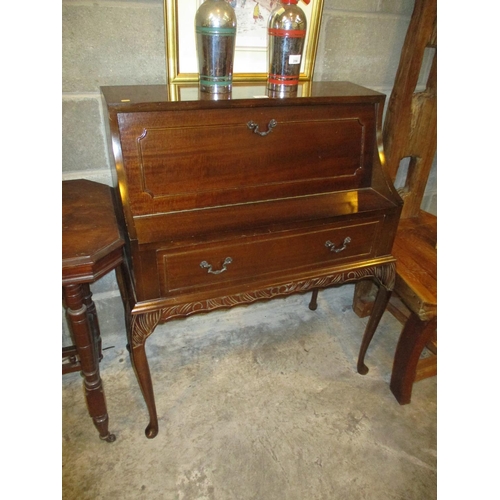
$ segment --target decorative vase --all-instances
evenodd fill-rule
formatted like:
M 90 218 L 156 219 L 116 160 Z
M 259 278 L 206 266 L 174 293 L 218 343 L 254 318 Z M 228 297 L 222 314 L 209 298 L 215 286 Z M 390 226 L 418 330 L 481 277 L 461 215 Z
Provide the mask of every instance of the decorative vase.
M 237 21 L 234 10 L 226 0 L 206 0 L 198 9 L 195 18 L 196 39 L 199 73 L 199 85 L 200 91 L 215 94 L 231 93 Z
M 268 23 L 268 33 L 269 37 L 268 48 L 268 57 L 269 69 L 267 85 L 268 90 L 275 95 L 289 95 L 297 92 L 299 80 L 303 49 L 305 40 L 307 25 L 306 17 L 302 9 L 297 4 L 299 0 L 281 0 L 271 14 Z M 303 0 L 308 4 L 310 0 Z

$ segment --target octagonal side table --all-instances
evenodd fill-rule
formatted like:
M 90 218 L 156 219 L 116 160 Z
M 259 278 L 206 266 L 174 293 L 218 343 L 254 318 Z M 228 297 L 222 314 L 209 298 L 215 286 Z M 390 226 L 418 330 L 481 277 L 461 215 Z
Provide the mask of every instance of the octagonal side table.
M 83 179 L 62 182 L 62 277 L 63 297 L 69 324 L 75 345 L 63 348 L 63 374 L 81 370 L 88 410 L 101 439 L 110 442 L 115 441 L 115 435 L 108 431 L 108 417 L 104 391 L 99 369 L 99 362 L 102 357 L 100 332 L 96 310 L 89 285 L 122 264 L 124 243 L 116 218 L 111 187 Z

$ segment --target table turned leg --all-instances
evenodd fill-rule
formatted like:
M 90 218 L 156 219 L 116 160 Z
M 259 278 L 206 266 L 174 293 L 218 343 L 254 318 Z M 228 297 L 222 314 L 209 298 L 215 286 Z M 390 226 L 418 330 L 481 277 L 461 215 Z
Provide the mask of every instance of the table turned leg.
M 87 315 L 90 325 L 93 336 L 97 355 L 100 362 L 103 358 L 102 351 L 102 343 L 98 319 L 97 312 L 95 304 L 92 299 L 92 295 L 89 284 L 84 284 L 82 285 L 84 296 L 84 303 L 87 309 Z
M 110 442 L 115 441 L 115 436 L 108 431 L 108 417 L 102 381 L 100 377 L 98 356 L 91 325 L 88 316 L 88 311 L 85 302 L 85 295 L 84 286 L 77 284 L 63 286 L 67 314 L 77 350 L 84 379 L 84 386 L 88 410 L 101 439 Z

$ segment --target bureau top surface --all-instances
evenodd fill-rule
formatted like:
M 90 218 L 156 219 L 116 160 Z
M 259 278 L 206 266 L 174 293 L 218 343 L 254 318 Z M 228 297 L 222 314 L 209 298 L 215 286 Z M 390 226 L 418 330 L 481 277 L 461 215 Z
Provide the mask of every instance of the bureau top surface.
M 103 86 L 101 90 L 108 107 L 122 113 L 133 110 L 150 111 L 168 109 L 175 103 L 175 108 L 223 108 L 257 106 L 277 106 L 335 102 L 379 102 L 385 98 L 384 94 L 349 82 L 336 82 L 305 82 L 300 84 L 296 95 L 288 97 L 270 97 L 267 93 L 265 82 L 247 83 L 233 83 L 230 99 L 214 100 L 212 95 L 199 93 L 198 84 L 163 85 Z

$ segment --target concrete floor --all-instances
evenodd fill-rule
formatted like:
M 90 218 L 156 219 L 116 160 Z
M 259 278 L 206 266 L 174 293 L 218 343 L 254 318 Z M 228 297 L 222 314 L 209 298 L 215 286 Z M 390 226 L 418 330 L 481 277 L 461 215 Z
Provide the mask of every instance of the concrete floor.
M 101 367 L 111 427 L 117 438 L 114 443 L 101 442 L 85 407 L 81 377 L 77 372 L 63 377 L 62 479 L 64 499 L 93 499 L 259 500 L 370 499 L 430 500 L 437 497 L 436 422 L 436 377 L 415 383 L 411 405 L 399 406 L 389 389 L 392 360 L 401 325 L 386 312 L 367 355 L 368 375 L 356 374 L 356 359 L 365 322 L 352 312 L 353 285 L 320 292 L 317 312 L 308 309 L 309 294 L 200 315 L 159 326 L 147 343 L 161 431 L 155 439 L 149 441 L 143 433 L 149 418 L 125 348 L 125 335 L 103 337 L 104 357 Z

